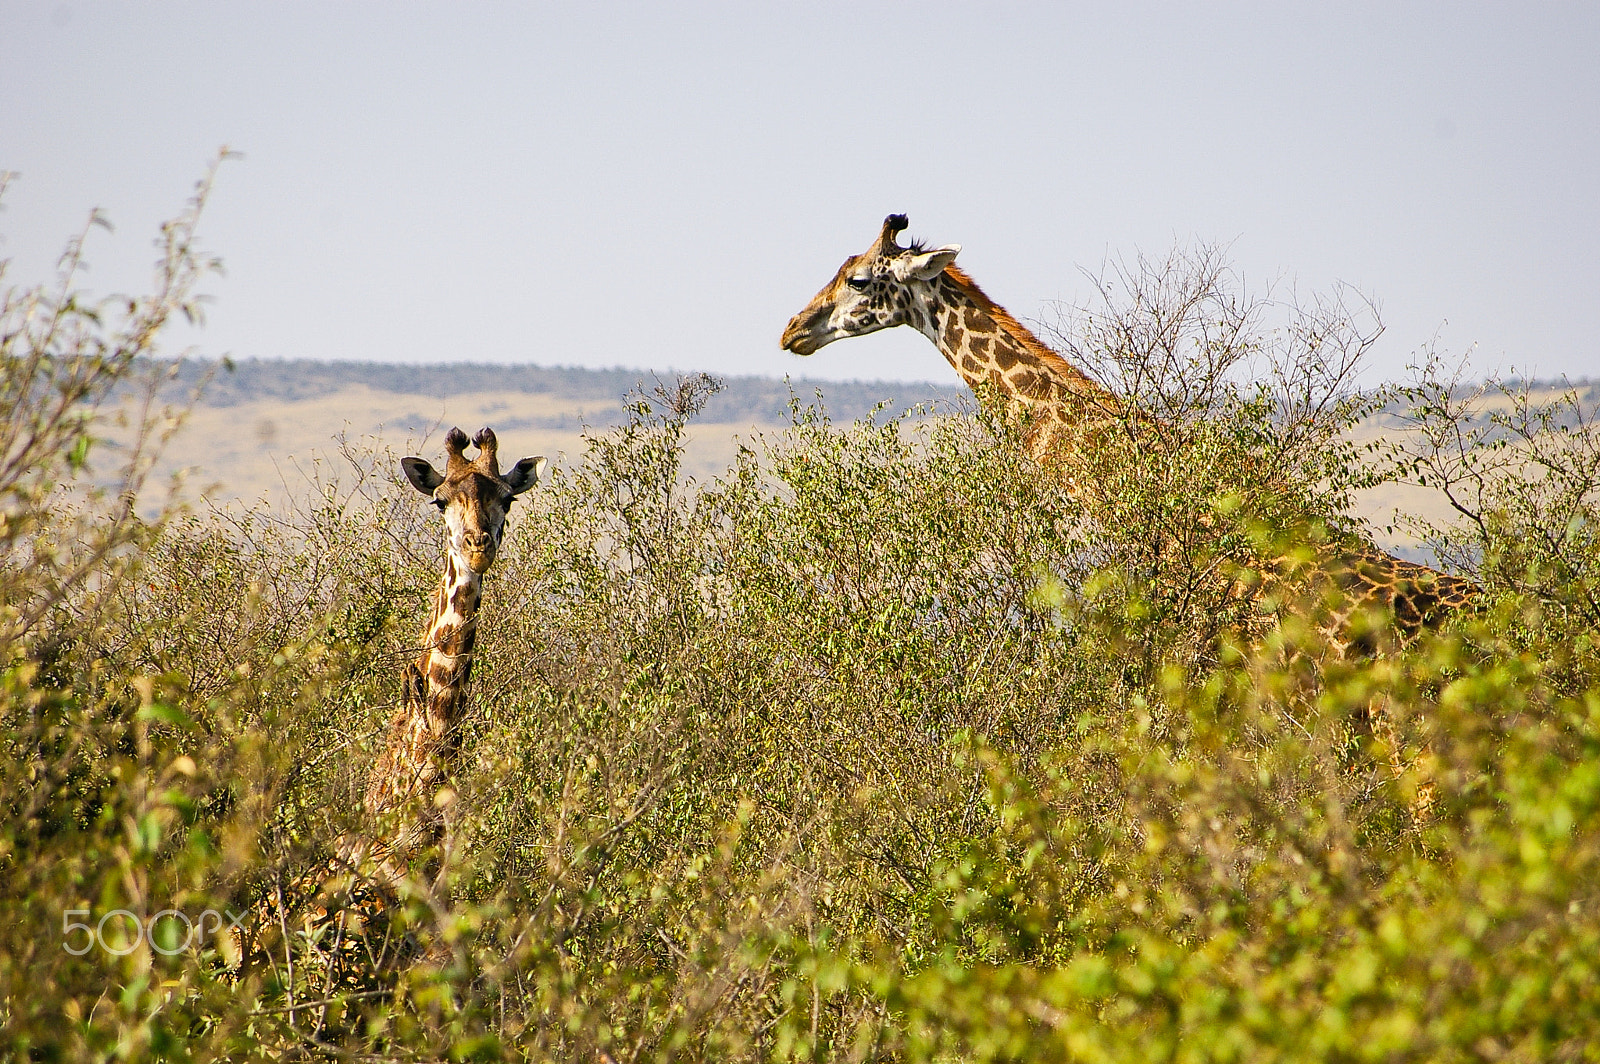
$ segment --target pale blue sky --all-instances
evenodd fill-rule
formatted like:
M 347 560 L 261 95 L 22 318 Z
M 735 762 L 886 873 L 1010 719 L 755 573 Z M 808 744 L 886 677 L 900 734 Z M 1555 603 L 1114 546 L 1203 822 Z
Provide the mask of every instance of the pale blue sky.
M 247 156 L 225 168 L 203 232 L 227 265 L 206 330 L 185 339 L 211 355 L 427 361 L 461 359 L 821 376 L 956 379 L 931 346 L 907 329 L 833 346 L 805 361 L 777 349 L 781 328 L 848 254 L 864 249 L 886 212 L 909 212 L 914 236 L 965 245 L 961 261 L 990 294 L 1023 318 L 1050 318 L 1049 301 L 1084 296 L 1083 267 L 1193 239 L 1230 243 L 1233 262 L 1255 282 L 1290 273 L 1304 290 L 1347 281 L 1380 299 L 1389 328 L 1375 368 L 1392 377 L 1431 336 L 1481 370 L 1600 375 L 1595 316 L 1600 307 L 1600 4 L 713 3 L 540 5 L 344 3 L 40 4 L 0 0 L 0 168 L 19 171 L 0 217 L 12 282 L 40 277 L 91 206 L 105 207 L 118 229 L 90 244 L 97 290 L 129 290 L 146 275 L 156 221 L 172 213 L 220 144 Z

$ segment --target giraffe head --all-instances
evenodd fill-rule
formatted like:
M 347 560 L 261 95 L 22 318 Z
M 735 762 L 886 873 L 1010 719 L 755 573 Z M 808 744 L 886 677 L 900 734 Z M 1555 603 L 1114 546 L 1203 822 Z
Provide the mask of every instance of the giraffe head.
M 483 427 L 471 441 L 480 451 L 470 462 L 463 453 L 470 441 L 459 428 L 452 428 L 446 437 L 447 469 L 442 475 L 425 459 L 407 456 L 400 462 L 408 479 L 417 490 L 428 495 L 444 515 L 448 533 L 448 550 L 457 563 L 471 572 L 481 574 L 490 568 L 503 535 L 507 513 L 516 496 L 534 487 L 547 465 L 544 456 L 524 457 L 502 477 L 498 467 L 496 434 Z
M 929 249 L 915 243 L 905 249 L 898 245 L 895 237 L 909 225 L 905 214 L 886 217 L 878 238 L 866 252 L 847 259 L 830 282 L 787 324 L 780 345 L 798 355 L 809 355 L 837 339 L 865 334 L 900 325 L 910 325 L 934 339 L 936 326 L 928 307 L 936 279 L 955 259 L 961 248 L 955 244 Z

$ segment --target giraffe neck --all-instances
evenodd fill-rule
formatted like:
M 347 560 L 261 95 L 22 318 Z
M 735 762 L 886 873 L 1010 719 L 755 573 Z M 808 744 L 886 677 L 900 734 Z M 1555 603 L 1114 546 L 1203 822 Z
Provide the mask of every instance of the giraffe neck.
M 401 704 L 390 725 L 386 747 L 373 766 L 368 779 L 367 804 L 369 813 L 381 814 L 420 804 L 422 820 L 399 828 L 394 837 L 394 849 L 402 852 L 440 839 L 444 825 L 434 798 L 453 768 L 461 744 L 458 727 L 465 685 L 470 677 L 476 633 L 476 617 L 481 598 L 481 577 L 451 553 L 434 596 L 431 616 L 424 631 L 422 656 L 403 671 Z
M 1013 411 L 1031 419 L 1026 442 L 1031 457 L 1056 467 L 1070 495 L 1082 498 L 1069 457 L 1092 445 L 1096 435 L 1108 428 L 1122 406 L 1114 395 L 1054 351 L 990 298 L 960 269 L 952 265 L 930 283 L 928 301 L 913 321 L 978 395 L 995 394 Z M 1472 582 L 1394 557 L 1358 538 L 1345 536 L 1321 545 L 1310 569 L 1319 583 L 1336 589 L 1346 602 L 1321 625 L 1337 648 L 1350 645 L 1349 621 L 1355 610 L 1369 605 L 1391 609 L 1402 637 L 1431 626 L 1478 594 Z M 1255 559 L 1262 586 L 1278 589 L 1305 584 L 1306 566 L 1290 558 Z
M 452 732 L 457 721 L 462 691 L 470 676 L 476 632 L 476 617 L 481 598 L 481 576 L 453 555 L 448 555 L 441 582 L 435 591 L 433 609 L 423 639 L 424 653 L 417 667 L 426 680 L 426 696 L 423 707 L 430 728 L 442 736 Z
M 1120 406 L 1113 394 L 1047 346 L 1002 307 L 990 300 L 964 272 L 952 265 L 930 283 L 929 303 L 917 322 L 918 328 L 934 343 L 966 383 L 980 396 L 995 395 L 1012 413 L 1030 419 L 1027 437 L 1028 450 L 1037 460 L 1069 453 L 1056 444 L 1068 436 L 1080 436 L 1083 429 L 1104 424 Z

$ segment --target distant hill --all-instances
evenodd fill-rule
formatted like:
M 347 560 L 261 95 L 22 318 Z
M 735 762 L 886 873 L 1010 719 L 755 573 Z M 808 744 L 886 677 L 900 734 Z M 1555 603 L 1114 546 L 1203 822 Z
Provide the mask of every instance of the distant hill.
M 294 360 L 247 360 L 223 367 L 213 362 L 191 361 L 178 365 L 176 384 L 188 390 L 209 375 L 200 403 L 211 408 L 277 401 L 291 404 L 328 397 L 354 385 L 397 395 L 434 397 L 441 400 L 469 394 L 523 394 L 579 404 L 600 411 L 593 404 L 609 404 L 611 412 L 620 418 L 622 399 L 632 391 L 674 381 L 677 375 L 620 368 L 602 369 L 478 363 L 412 364 Z M 805 405 L 822 392 L 830 418 L 844 422 L 864 417 L 877 405 L 885 402 L 895 414 L 917 404 L 958 402 L 972 398 L 967 388 L 921 382 L 784 380 L 753 376 L 721 377 L 724 387 L 698 419 L 710 423 L 780 424 L 789 421 L 791 393 Z M 581 426 L 572 411 L 502 421 L 507 428 L 574 430 Z
M 202 406 L 222 408 L 269 402 L 295 403 L 326 398 L 354 386 L 399 396 L 427 396 L 442 400 L 464 395 L 517 394 L 539 396 L 601 412 L 608 403 L 613 416 L 591 424 L 607 424 L 620 417 L 622 401 L 629 393 L 675 380 L 677 374 L 622 368 L 598 369 L 570 366 L 507 365 L 487 363 L 411 364 L 373 362 L 251 359 L 223 365 L 198 359 L 176 364 L 174 386 L 186 393 L 209 377 L 200 400 Z M 963 386 L 885 380 L 823 381 L 800 377 L 781 379 L 756 376 L 722 376 L 723 391 L 713 398 L 698 420 L 710 423 L 784 424 L 789 420 L 791 395 L 804 404 L 816 401 L 819 390 L 830 418 L 847 422 L 862 418 L 882 403 L 894 414 L 916 405 L 971 402 L 973 393 Z M 1513 387 L 1525 384 L 1539 396 L 1571 387 L 1586 410 L 1600 407 L 1600 380 L 1581 378 L 1570 381 L 1507 381 Z M 582 427 L 570 412 L 510 420 L 507 427 L 573 430 Z M 1373 428 L 1399 428 L 1397 409 L 1378 414 Z M 1490 395 L 1479 416 L 1484 419 L 1508 404 Z
M 601 430 L 625 420 L 624 401 L 628 393 L 674 382 L 676 375 L 629 370 L 473 363 L 418 365 L 367 362 L 249 361 L 224 366 L 198 361 L 177 365 L 167 396 L 182 405 L 203 380 L 206 387 L 157 467 L 161 475 L 189 469 L 191 485 L 213 503 L 269 499 L 281 502 L 307 493 L 314 479 L 334 477 L 349 464 L 340 456 L 341 438 L 366 446 L 438 458 L 444 428 L 492 426 L 508 454 L 545 454 L 560 465 L 585 451 L 584 428 Z M 734 460 L 740 441 L 780 431 L 791 423 L 791 395 L 804 406 L 821 401 L 832 421 L 843 424 L 866 416 L 881 402 L 892 416 L 926 403 L 946 410 L 973 403 L 968 388 L 916 382 L 783 380 L 735 375 L 692 423 L 686 436 L 685 473 L 702 481 L 723 474 Z M 1391 484 L 1361 493 L 1355 509 L 1381 529 L 1398 510 L 1449 522 L 1453 516 L 1441 494 L 1430 489 Z M 1536 398 L 1546 401 L 1570 387 L 1588 412 L 1600 405 L 1600 381 L 1531 383 Z M 1381 413 L 1355 431 L 1359 442 L 1403 435 L 1408 428 L 1394 410 Z M 105 449 L 114 455 L 129 441 L 128 431 L 108 419 L 102 427 Z M 1427 560 L 1409 536 L 1379 536 L 1386 547 L 1418 560 Z M 1503 396 L 1487 395 L 1474 422 L 1479 425 L 1511 405 Z
M 183 426 L 156 466 L 160 476 L 187 470 L 192 488 L 214 504 L 265 498 L 284 502 L 344 468 L 341 441 L 438 458 L 443 431 L 454 424 L 470 432 L 484 425 L 494 428 L 506 453 L 547 455 L 559 465 L 585 451 L 584 429 L 602 430 L 625 420 L 624 402 L 629 393 L 675 382 L 677 375 L 627 370 L 472 363 L 421 365 L 383 363 L 249 360 L 226 365 L 197 361 L 173 365 L 164 398 L 188 410 Z M 685 473 L 702 480 L 722 474 L 733 461 L 741 441 L 791 425 L 791 396 L 804 407 L 820 402 L 832 421 L 846 423 L 864 417 L 882 403 L 891 416 L 928 403 L 950 408 L 973 400 L 967 389 L 916 382 L 784 380 L 750 376 L 722 377 L 723 389 L 693 421 L 686 436 Z M 132 441 L 129 430 L 108 417 L 101 425 L 103 451 L 111 459 Z

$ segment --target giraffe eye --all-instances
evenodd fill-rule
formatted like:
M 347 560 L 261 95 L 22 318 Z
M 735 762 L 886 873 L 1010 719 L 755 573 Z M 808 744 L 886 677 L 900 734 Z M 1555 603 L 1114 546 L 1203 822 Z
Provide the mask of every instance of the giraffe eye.
M 847 278 L 846 282 L 849 287 L 858 291 L 863 290 L 868 287 L 871 282 L 871 277 L 870 276 L 854 276 Z

